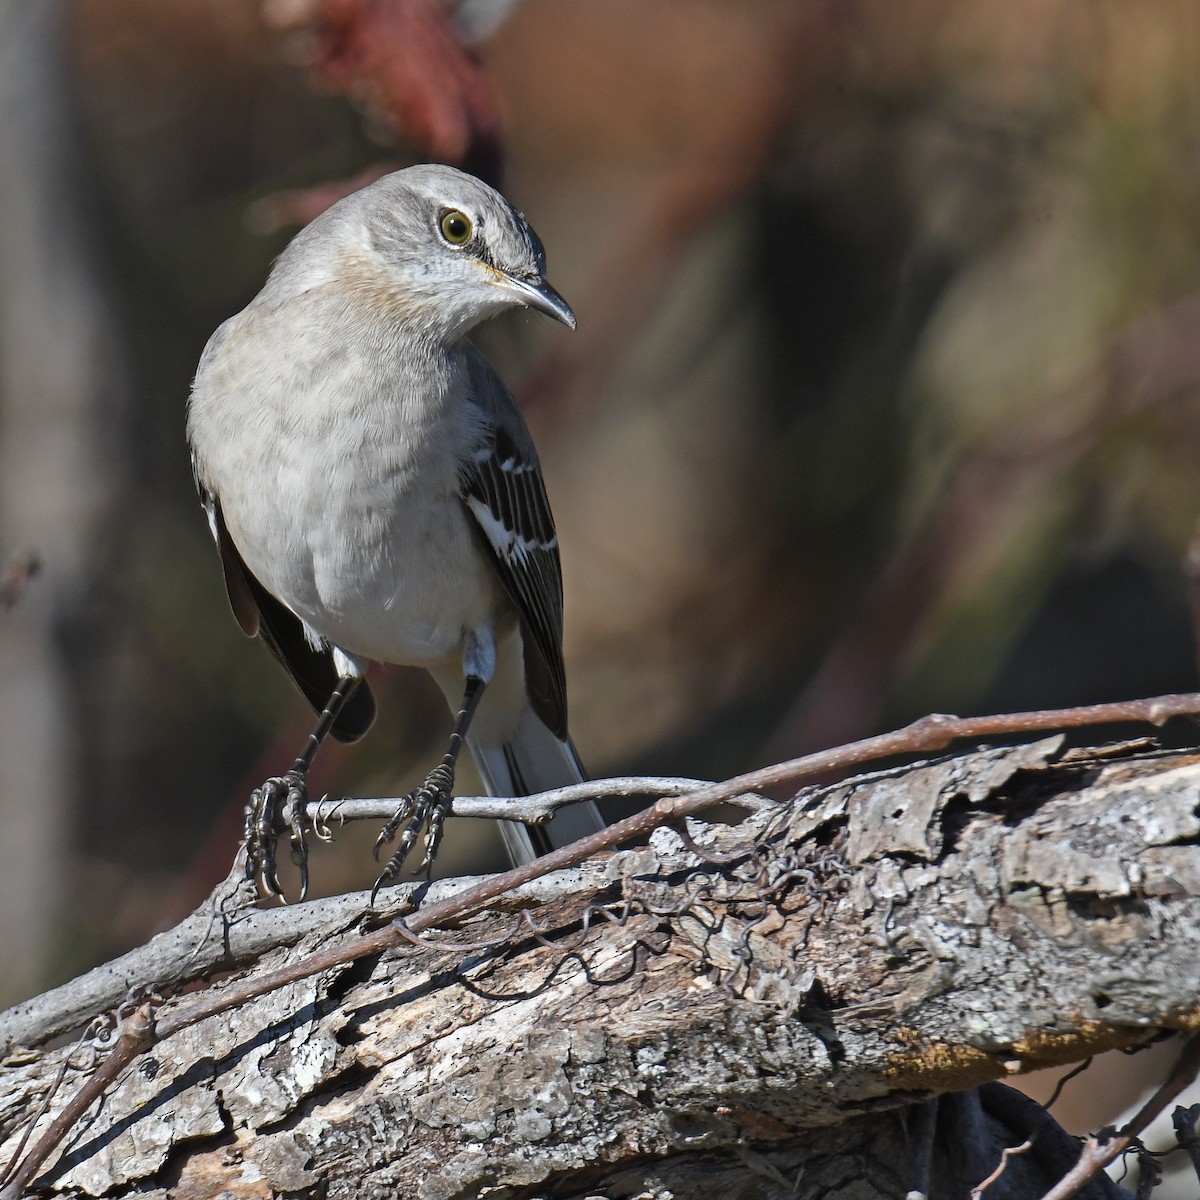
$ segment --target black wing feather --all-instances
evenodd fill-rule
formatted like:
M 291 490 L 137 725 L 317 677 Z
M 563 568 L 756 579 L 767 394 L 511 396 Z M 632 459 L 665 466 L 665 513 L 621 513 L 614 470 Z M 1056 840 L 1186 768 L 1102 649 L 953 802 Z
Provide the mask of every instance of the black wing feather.
M 476 518 L 500 579 L 518 611 L 523 638 L 527 695 L 534 712 L 558 738 L 567 737 L 567 706 L 565 674 L 562 652 L 563 606 L 562 574 L 554 524 L 539 464 L 531 444 L 520 445 L 508 427 L 492 427 L 489 442 L 464 466 L 461 479 L 465 503 Z M 480 505 L 491 520 L 485 520 L 474 506 Z M 502 387 L 494 374 L 488 382 Z

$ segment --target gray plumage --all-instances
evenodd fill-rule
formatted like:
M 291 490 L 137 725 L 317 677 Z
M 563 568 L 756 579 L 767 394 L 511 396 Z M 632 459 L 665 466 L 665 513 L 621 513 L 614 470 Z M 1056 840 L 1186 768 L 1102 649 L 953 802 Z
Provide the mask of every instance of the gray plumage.
M 537 308 L 574 328 L 573 313 L 545 281 L 543 247 L 523 217 L 487 185 L 450 167 L 420 165 L 388 175 L 331 207 L 291 241 L 253 302 L 217 329 L 201 357 L 187 413 L 195 476 L 219 547 L 232 607 L 244 631 L 261 635 L 319 712 L 340 675 L 361 678 L 370 660 L 429 668 L 456 712 L 469 675 L 486 684 L 467 739 L 493 794 L 520 794 L 582 778 L 568 735 L 562 655 L 562 585 L 556 536 L 533 441 L 505 385 L 466 336 L 475 324 L 520 304 Z M 346 741 L 362 735 L 374 715 L 374 702 L 363 682 L 337 715 L 332 732 Z M 583 821 L 554 822 L 594 829 L 599 818 L 586 812 Z

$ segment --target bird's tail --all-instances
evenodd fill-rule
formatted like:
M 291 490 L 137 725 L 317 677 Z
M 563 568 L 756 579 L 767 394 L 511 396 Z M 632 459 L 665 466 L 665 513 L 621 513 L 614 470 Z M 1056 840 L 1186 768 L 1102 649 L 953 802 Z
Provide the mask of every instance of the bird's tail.
M 584 781 L 586 776 L 572 742 L 555 737 L 529 708 L 524 707 L 513 734 L 506 741 L 489 743 L 469 735 L 467 741 L 490 795 L 501 796 L 524 796 Z M 531 826 L 505 821 L 500 822 L 501 833 L 513 865 L 521 865 L 542 854 L 604 828 L 605 824 L 595 804 L 589 801 L 564 808 L 546 825 Z
M 558 739 L 531 709 L 526 698 L 520 640 L 516 635 L 501 647 L 495 676 L 484 692 L 466 738 L 489 795 L 519 797 L 584 781 L 587 777 L 570 739 Z M 606 827 L 596 805 L 591 801 L 563 808 L 544 826 L 528 826 L 503 820 L 499 824 L 513 866 L 525 864 L 542 854 Z M 461 703 L 462 674 L 448 667 L 430 669 L 447 698 L 454 712 Z

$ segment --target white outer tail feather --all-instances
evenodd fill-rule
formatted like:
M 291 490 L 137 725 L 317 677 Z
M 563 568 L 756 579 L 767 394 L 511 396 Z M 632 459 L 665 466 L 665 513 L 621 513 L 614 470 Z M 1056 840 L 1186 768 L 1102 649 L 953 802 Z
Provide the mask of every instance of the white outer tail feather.
M 506 744 L 484 743 L 469 735 L 467 741 L 489 794 L 495 796 L 519 796 L 532 794 L 584 781 L 586 777 L 571 741 L 558 740 L 529 708 L 524 707 L 515 731 Z M 596 805 L 590 801 L 562 809 L 541 831 L 552 847 L 559 847 L 606 827 Z M 528 828 L 518 823 L 502 821 L 499 827 L 513 866 L 532 862 L 538 855 Z
M 496 669 L 483 694 L 466 739 L 489 795 L 505 797 L 523 796 L 584 781 L 586 776 L 570 739 L 561 742 L 532 711 L 526 698 L 520 634 L 516 630 L 499 644 Z M 534 845 L 549 842 L 539 849 L 558 848 L 606 826 L 595 804 L 591 801 L 561 809 L 551 822 L 537 829 L 532 839 L 528 827 L 508 821 L 499 822 L 505 844 L 514 867 L 533 861 L 540 851 Z M 428 668 L 447 698 L 451 712 L 457 712 L 462 700 L 463 676 L 461 670 L 448 665 Z

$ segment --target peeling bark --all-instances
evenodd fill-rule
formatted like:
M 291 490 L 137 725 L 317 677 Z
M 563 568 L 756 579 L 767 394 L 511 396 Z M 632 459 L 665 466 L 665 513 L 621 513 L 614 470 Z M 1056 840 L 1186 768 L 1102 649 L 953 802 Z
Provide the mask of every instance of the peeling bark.
M 501 942 L 454 953 L 419 945 L 314 977 L 166 1039 L 132 1067 L 39 1183 L 51 1195 L 421 1197 L 827 1197 L 900 1200 L 912 1190 L 960 1198 L 1044 1117 L 1037 1105 L 989 1081 L 1200 1025 L 1200 755 L 1132 746 L 1065 753 L 1058 736 L 1021 747 L 984 749 L 861 776 L 727 826 L 692 824 L 693 837 L 723 863 L 701 861 L 675 832 L 660 829 L 649 846 L 586 864 L 535 907 L 539 937 L 497 909 L 444 936 L 463 943 Z M 0 1118 L 5 1158 L 68 1050 L 11 1055 L 0 1072 Z M 987 1194 L 989 1200 L 1035 1196 L 1070 1166 L 1077 1146 L 1051 1123 Z M 258 972 L 348 936 L 344 919 L 258 961 Z M 63 1103 L 81 1074 L 71 1070 L 55 1102 Z M 1106 1181 L 1082 1196 L 1118 1196 Z

